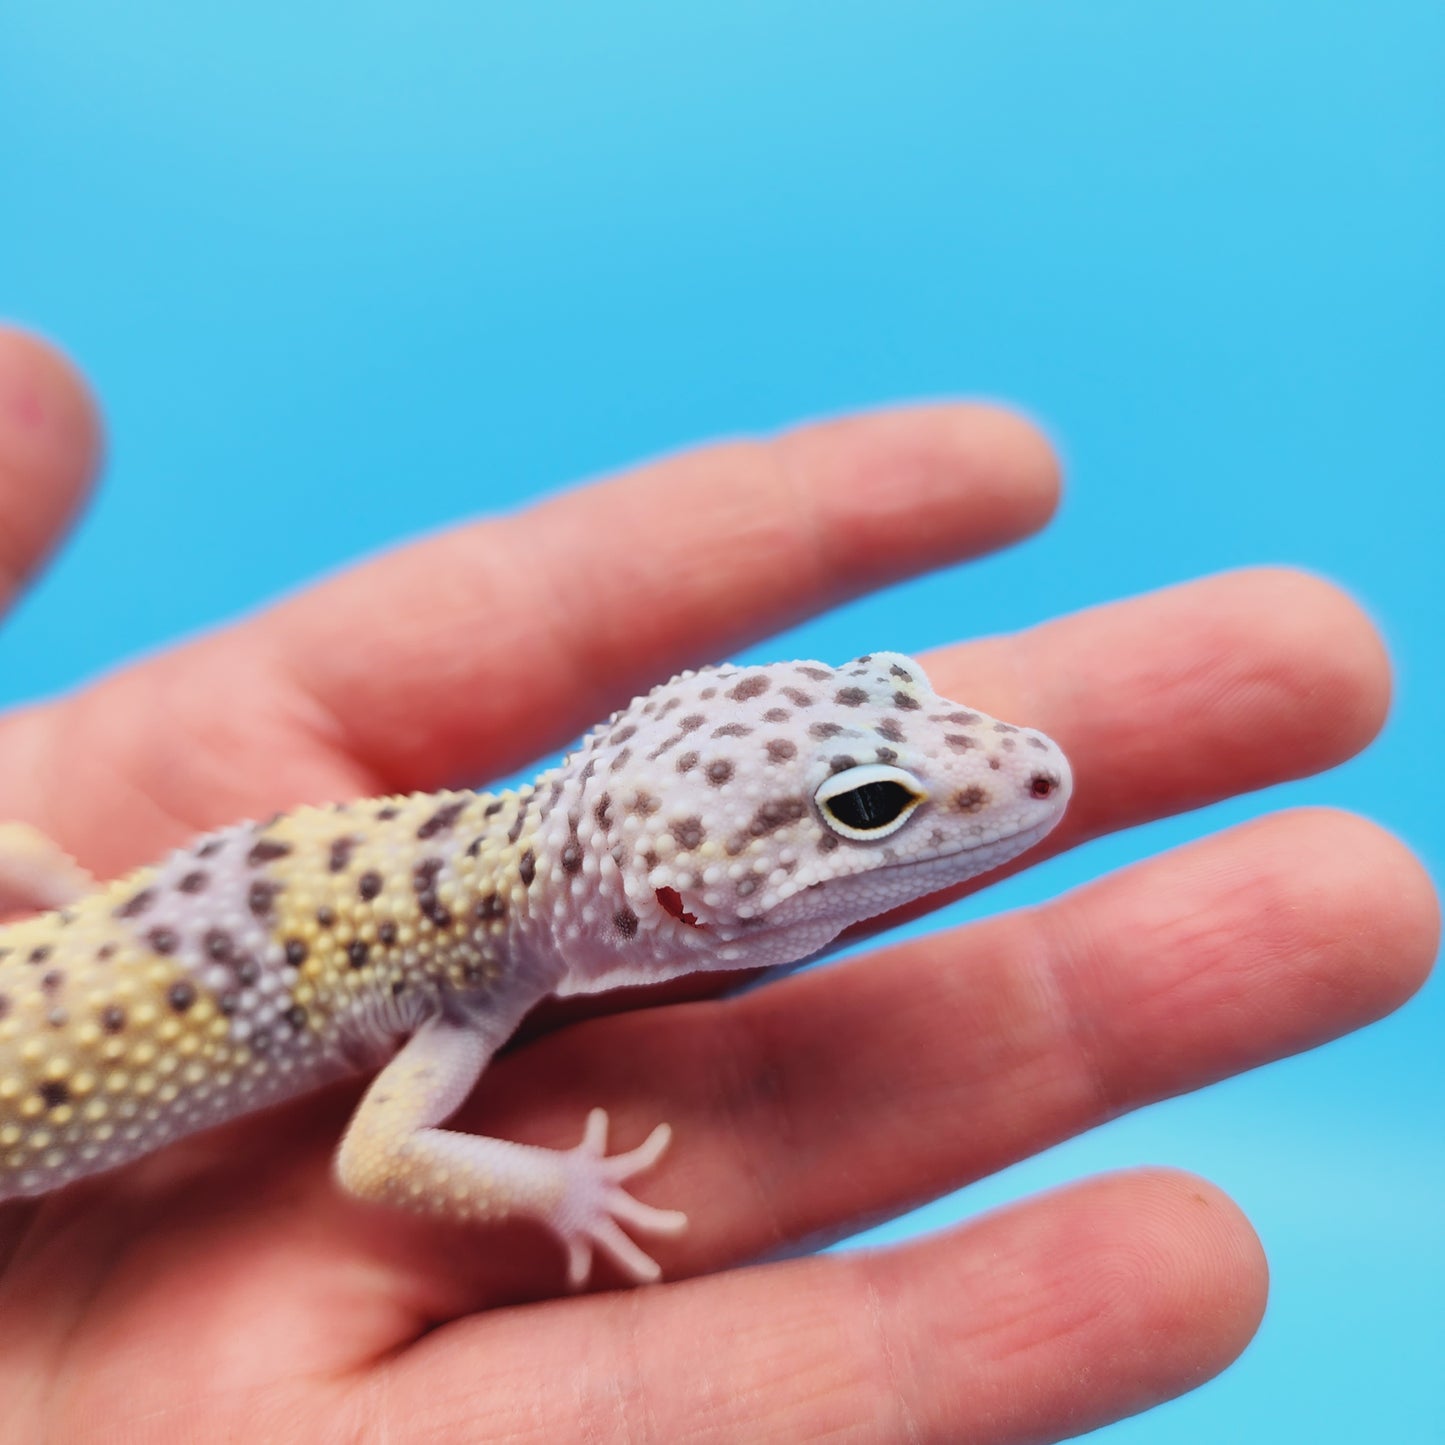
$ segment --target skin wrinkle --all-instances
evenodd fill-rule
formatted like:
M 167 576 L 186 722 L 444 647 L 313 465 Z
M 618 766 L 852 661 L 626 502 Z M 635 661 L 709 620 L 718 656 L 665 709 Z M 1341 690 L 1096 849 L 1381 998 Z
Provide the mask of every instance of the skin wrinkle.
M 763 1150 L 749 1140 L 746 1122 L 754 1110 L 765 1113 L 777 1128 L 777 1136 L 785 1141 L 797 1137 L 786 1103 L 787 1093 L 771 1086 L 777 1077 L 767 1031 L 763 1029 L 755 1012 L 745 1005 L 729 1010 L 729 1028 L 712 1031 L 711 1037 L 727 1046 L 708 1050 L 707 1072 L 718 1080 L 718 1088 L 708 1091 L 721 1103 L 732 1145 L 731 1155 L 737 1166 L 735 1177 L 748 1182 L 754 1217 L 766 1221 L 766 1227 L 759 1231 L 758 1253 L 767 1255 L 772 1245 L 784 1243 L 789 1235 L 774 1199 L 776 1180 L 762 1162 Z M 770 1081 L 763 1087 L 758 1087 L 761 1080 Z
M 906 1384 L 901 1378 L 897 1362 L 901 1341 L 896 1342 L 885 1319 L 882 1297 L 875 1283 L 865 1276 L 860 1276 L 862 1303 L 858 1318 L 866 1320 L 872 1331 L 876 1356 L 880 1364 L 884 1382 L 882 1399 L 892 1405 L 894 1429 L 888 1438 L 905 1441 L 912 1445 L 923 1440 L 922 1428 L 911 1406 L 916 1371 L 910 1367 Z
M 1041 985 L 1041 992 L 1054 1003 L 1049 1011 L 1055 1049 L 1067 1054 L 1082 1085 L 1083 1115 L 1093 1126 L 1117 1117 L 1130 1106 L 1126 1097 L 1116 1096 L 1093 1010 L 1088 1005 L 1088 978 L 1101 964 L 1081 929 L 1073 926 L 1067 901 L 1058 907 L 1027 909 L 1018 917 L 1028 930 L 1029 945 L 1020 950 L 1030 975 Z

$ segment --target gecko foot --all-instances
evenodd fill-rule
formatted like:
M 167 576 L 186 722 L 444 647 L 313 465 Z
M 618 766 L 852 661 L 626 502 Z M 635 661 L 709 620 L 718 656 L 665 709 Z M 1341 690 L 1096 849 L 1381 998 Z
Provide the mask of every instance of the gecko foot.
M 651 1282 L 660 1278 L 660 1266 L 619 1227 L 624 1223 L 637 1232 L 667 1237 L 680 1235 L 688 1221 L 683 1212 L 655 1208 L 637 1201 L 622 1187 L 624 1182 L 654 1165 L 667 1148 L 671 1135 L 670 1125 L 660 1124 L 637 1148 L 608 1158 L 606 1152 L 609 1122 L 607 1112 L 600 1108 L 590 1111 L 581 1145 L 561 1155 L 565 1181 L 564 1194 L 547 1222 L 561 1236 L 567 1251 L 569 1285 L 576 1289 L 585 1284 L 591 1270 L 594 1248 L 602 1250 L 633 1282 Z
M 94 879 L 59 846 L 47 836 L 27 823 L 0 822 L 0 915 L 37 912 L 64 907 L 89 893 L 97 886 Z

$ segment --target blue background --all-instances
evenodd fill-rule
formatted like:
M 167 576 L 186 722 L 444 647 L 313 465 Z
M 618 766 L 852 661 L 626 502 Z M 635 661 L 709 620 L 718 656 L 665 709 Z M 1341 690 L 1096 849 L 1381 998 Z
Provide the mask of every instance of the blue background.
M 898 398 L 974 391 L 1014 399 L 1048 422 L 1069 460 L 1069 499 L 1050 534 L 998 559 L 901 587 L 818 621 L 769 649 L 846 657 L 864 644 L 920 649 L 949 639 L 961 617 L 983 632 L 1235 564 L 1289 560 L 1343 580 L 1380 618 L 1399 659 L 1399 704 L 1383 742 L 1337 773 L 1100 842 L 992 891 L 957 915 L 1024 902 L 1269 807 L 1317 800 L 1357 808 L 1401 832 L 1440 872 L 1445 508 L 1445 8 L 1432 0 L 950 4 L 504 5 L 366 3 L 209 5 L 22 0 L 0 10 L 0 308 L 67 345 L 105 398 L 113 455 L 99 506 L 0 643 L 4 698 L 45 691 L 247 607 L 384 542 L 684 443 Z M 1086 1170 L 1158 1160 L 1198 1170 L 1228 1188 L 1262 1232 L 1274 1270 L 1269 1317 L 1244 1361 L 1193 1397 L 1103 1433 L 1110 1441 L 1436 1441 L 1445 1437 L 1442 990 L 1361 1036 L 1109 1126 L 886 1230 L 932 1226 Z

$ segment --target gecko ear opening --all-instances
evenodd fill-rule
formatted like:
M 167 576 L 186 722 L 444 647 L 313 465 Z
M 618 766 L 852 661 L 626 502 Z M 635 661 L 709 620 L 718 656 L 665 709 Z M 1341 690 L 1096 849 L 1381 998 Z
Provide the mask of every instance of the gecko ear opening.
M 877 764 L 849 768 L 830 777 L 815 792 L 814 799 L 826 823 L 834 833 L 858 841 L 875 841 L 897 832 L 927 795 L 922 783 L 911 774 L 899 768 Z

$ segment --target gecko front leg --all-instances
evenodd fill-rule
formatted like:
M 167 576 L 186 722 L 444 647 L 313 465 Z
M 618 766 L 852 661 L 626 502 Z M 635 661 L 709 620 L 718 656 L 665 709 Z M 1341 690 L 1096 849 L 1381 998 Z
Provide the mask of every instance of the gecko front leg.
M 607 1158 L 607 1112 L 591 1110 L 582 1142 L 572 1150 L 555 1150 L 439 1129 L 470 1091 L 492 1053 L 481 1031 L 438 1019 L 422 1026 L 373 1082 L 352 1119 L 337 1156 L 336 1174 L 343 1187 L 358 1198 L 461 1221 L 488 1222 L 519 1215 L 537 1219 L 558 1234 L 567 1251 L 569 1284 L 580 1288 L 590 1272 L 594 1247 L 603 1250 L 633 1281 L 657 1280 L 660 1268 L 619 1226 L 661 1236 L 677 1235 L 686 1227 L 686 1215 L 642 1204 L 625 1191 L 624 1182 L 653 1165 L 668 1146 L 670 1128 L 660 1124 L 638 1148 Z
M 54 841 L 31 825 L 15 822 L 0 823 L 0 915 L 39 912 L 68 906 L 96 888 L 95 880 Z

